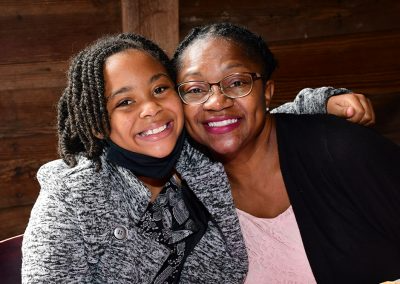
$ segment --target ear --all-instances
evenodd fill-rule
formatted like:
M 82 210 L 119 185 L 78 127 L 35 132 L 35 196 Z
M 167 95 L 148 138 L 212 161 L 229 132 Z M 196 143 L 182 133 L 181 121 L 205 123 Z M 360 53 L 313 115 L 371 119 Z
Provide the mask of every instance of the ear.
M 270 105 L 270 103 L 274 93 L 274 81 L 272 80 L 268 80 L 265 84 L 265 90 L 264 92 L 266 107 L 269 107 Z

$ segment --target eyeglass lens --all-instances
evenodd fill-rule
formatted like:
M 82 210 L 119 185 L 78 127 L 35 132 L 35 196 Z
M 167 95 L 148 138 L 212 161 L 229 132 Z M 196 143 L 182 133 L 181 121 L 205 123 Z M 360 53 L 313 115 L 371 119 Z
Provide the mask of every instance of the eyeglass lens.
M 179 93 L 184 101 L 187 103 L 200 103 L 206 101 L 212 93 L 212 85 L 219 85 L 220 89 L 225 96 L 232 98 L 236 98 L 245 96 L 249 94 L 252 88 L 253 81 L 252 74 L 246 73 L 239 73 L 237 74 L 233 74 L 226 77 L 219 82 L 212 84 L 202 81 L 191 81 L 181 84 L 178 89 Z

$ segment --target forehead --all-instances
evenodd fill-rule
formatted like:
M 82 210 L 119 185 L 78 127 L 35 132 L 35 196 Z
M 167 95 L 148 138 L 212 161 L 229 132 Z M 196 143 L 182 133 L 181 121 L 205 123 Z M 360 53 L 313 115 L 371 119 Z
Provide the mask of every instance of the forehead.
M 185 76 L 196 73 L 204 73 L 209 71 L 212 69 L 222 71 L 241 67 L 250 69 L 254 72 L 259 72 L 260 67 L 256 59 L 250 58 L 245 49 L 240 45 L 231 40 L 219 37 L 209 37 L 196 40 L 182 53 L 180 61 L 179 76 L 180 79 Z
M 140 73 L 143 71 L 150 69 L 155 69 L 159 70 L 161 69 L 166 70 L 162 63 L 147 52 L 142 50 L 136 49 L 127 49 L 120 52 L 114 54 L 108 57 L 105 62 L 104 67 L 106 71 L 111 72 L 116 72 L 120 71 L 124 69 L 127 71 L 136 71 Z

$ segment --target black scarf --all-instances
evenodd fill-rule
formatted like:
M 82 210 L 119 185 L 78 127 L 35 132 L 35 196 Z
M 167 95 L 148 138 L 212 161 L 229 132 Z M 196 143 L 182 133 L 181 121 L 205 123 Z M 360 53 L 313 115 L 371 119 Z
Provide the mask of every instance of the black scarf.
M 186 135 L 185 135 L 184 130 L 179 137 L 173 151 L 167 156 L 163 158 L 157 158 L 142 154 L 137 153 L 124 149 L 117 145 L 109 139 L 105 140 L 109 147 L 106 150 L 106 156 L 107 160 L 132 171 L 135 175 L 148 177 L 157 179 L 161 179 L 169 176 L 171 173 L 181 153 L 184 143 Z

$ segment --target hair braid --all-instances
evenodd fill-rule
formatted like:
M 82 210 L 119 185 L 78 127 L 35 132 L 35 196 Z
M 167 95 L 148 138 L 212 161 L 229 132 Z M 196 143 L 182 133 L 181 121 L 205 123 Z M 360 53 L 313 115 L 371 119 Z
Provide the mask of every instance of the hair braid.
M 68 73 L 68 84 L 59 100 L 58 107 L 58 149 L 61 158 L 71 167 L 77 165 L 77 156 L 82 155 L 93 161 L 97 170 L 101 167 L 101 156 L 103 151 L 104 145 L 101 138 L 107 138 L 110 132 L 110 124 L 106 104 L 106 99 L 104 95 L 104 78 L 103 69 L 105 61 L 112 55 L 127 49 L 136 49 L 144 51 L 148 53 L 163 64 L 171 78 L 175 79 L 174 69 L 167 55 L 154 43 L 139 35 L 125 33 L 117 35 L 107 36 L 98 40 L 80 52 L 72 59 Z

